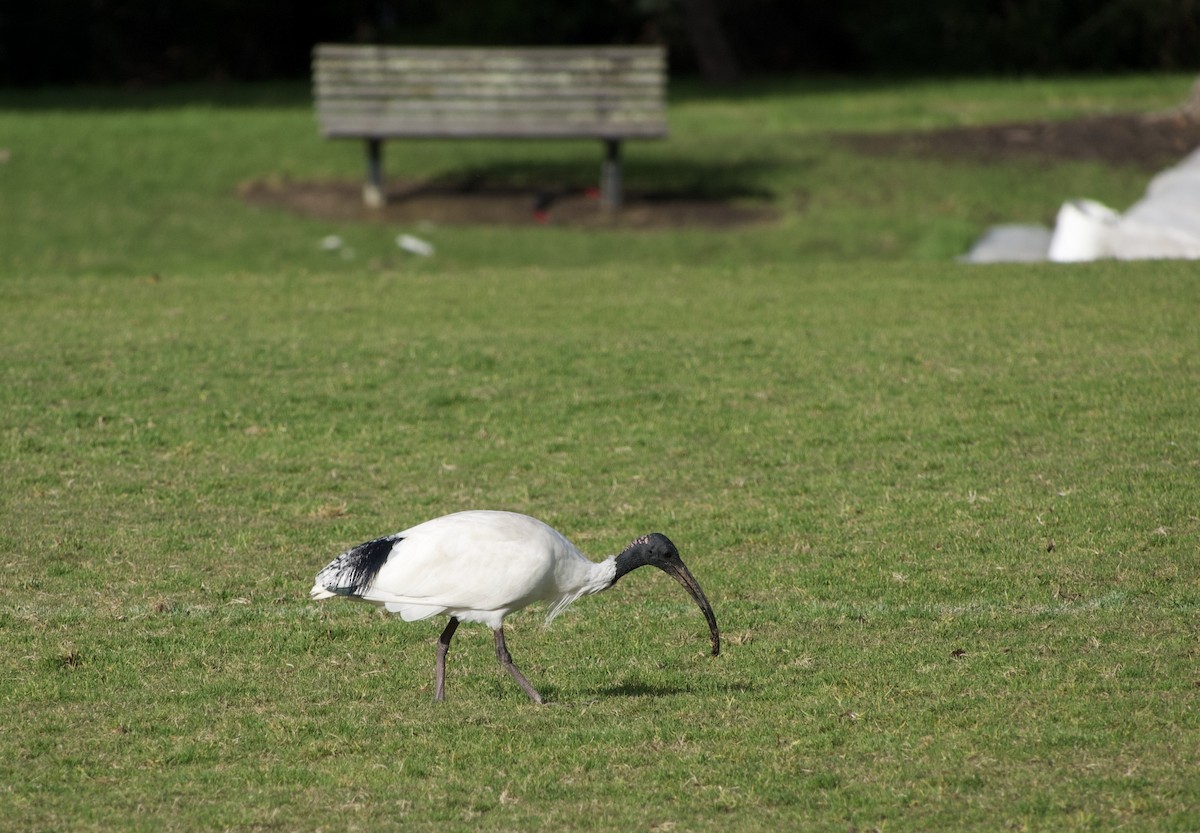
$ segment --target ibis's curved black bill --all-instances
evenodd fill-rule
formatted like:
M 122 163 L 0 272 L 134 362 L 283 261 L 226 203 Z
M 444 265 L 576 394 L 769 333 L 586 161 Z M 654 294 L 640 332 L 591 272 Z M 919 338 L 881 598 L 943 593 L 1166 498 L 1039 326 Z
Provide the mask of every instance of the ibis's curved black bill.
M 720 635 L 714 612 L 698 582 L 681 560 L 677 560 L 661 568 L 685 588 L 701 609 L 709 625 L 712 644 L 712 655 L 717 656 L 720 652 Z

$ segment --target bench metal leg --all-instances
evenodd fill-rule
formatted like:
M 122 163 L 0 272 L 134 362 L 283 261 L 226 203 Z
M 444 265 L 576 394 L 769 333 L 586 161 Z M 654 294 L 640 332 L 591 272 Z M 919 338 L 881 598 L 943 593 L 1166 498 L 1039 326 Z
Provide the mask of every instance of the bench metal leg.
M 601 178 L 601 200 L 603 208 L 613 211 L 620 209 L 622 204 L 622 173 L 620 149 L 622 143 L 617 139 L 604 139 L 606 149 Z
M 377 138 L 367 138 L 366 143 L 367 167 L 367 180 L 364 185 L 363 194 L 364 203 L 369 207 L 376 208 L 382 207 L 386 201 L 382 178 L 382 140 Z

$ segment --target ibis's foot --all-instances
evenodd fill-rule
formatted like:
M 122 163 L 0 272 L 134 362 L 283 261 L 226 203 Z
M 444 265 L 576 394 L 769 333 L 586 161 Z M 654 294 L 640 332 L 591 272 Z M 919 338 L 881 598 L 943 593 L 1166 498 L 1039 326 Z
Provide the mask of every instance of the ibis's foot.
M 497 657 L 500 664 L 517 682 L 534 703 L 542 705 L 544 700 L 515 665 L 507 649 L 502 627 L 494 631 L 495 644 Z
M 435 702 L 444 702 L 445 674 L 445 665 L 451 639 L 459 624 L 457 618 L 451 617 L 449 622 L 437 641 L 437 657 L 435 669 Z

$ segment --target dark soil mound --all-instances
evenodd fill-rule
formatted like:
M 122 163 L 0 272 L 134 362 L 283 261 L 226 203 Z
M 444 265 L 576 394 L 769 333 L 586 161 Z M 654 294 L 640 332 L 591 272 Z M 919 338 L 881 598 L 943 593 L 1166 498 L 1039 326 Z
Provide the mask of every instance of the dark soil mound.
M 892 134 L 842 134 L 838 140 L 861 153 L 880 155 L 899 153 L 973 161 L 1000 161 L 1018 158 L 1039 160 L 1049 163 L 1067 160 L 1090 160 L 1154 171 L 1173 164 L 1200 144 L 1200 121 L 1183 112 L 1151 116 L 1136 114 L 1099 116 L 1071 121 L 1016 123 L 942 129 L 930 131 Z

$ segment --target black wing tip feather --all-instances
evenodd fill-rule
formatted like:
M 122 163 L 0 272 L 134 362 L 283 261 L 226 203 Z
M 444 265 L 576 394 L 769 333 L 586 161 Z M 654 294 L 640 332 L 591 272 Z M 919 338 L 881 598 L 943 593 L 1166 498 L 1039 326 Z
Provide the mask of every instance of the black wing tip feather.
M 361 544 L 344 553 L 339 559 L 342 563 L 338 573 L 338 586 L 330 589 L 338 595 L 361 595 L 370 588 L 390 555 L 393 548 L 402 538 L 394 535 L 372 540 Z

